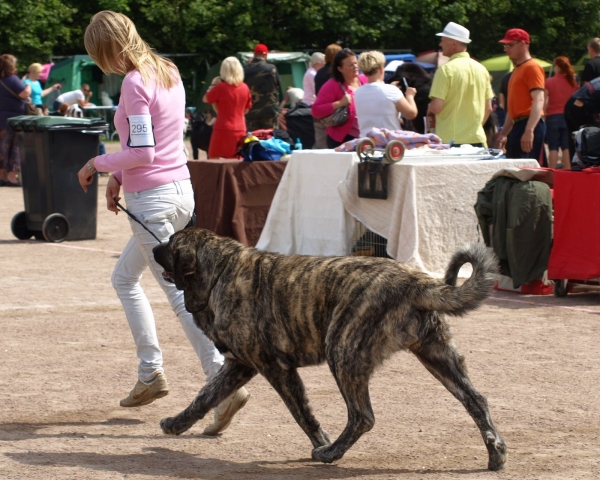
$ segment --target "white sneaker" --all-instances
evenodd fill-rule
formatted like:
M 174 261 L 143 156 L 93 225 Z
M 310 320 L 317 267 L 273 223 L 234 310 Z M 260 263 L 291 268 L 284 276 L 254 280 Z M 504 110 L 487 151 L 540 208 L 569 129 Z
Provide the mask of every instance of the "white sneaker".
M 232 395 L 226 399 L 214 409 L 214 422 L 205 428 L 203 434 L 212 436 L 220 433 L 226 429 L 230 424 L 234 416 L 239 410 L 245 406 L 250 396 L 245 387 L 241 387 Z

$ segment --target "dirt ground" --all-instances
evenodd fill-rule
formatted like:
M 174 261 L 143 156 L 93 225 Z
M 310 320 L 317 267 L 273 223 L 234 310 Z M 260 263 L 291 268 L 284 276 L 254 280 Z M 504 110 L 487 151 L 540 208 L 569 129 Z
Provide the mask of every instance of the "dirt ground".
M 106 177 L 100 177 L 98 234 L 95 240 L 51 244 L 41 241 L 17 241 L 10 232 L 10 219 L 24 207 L 21 188 L 0 187 L 0 257 L 2 301 L 0 307 L 0 479 L 152 479 L 156 478 L 261 479 L 587 479 L 600 478 L 600 421 L 597 383 L 600 359 L 600 296 L 595 293 L 574 294 L 562 299 L 495 292 L 480 310 L 463 318 L 449 319 L 457 344 L 466 358 L 472 382 L 488 399 L 493 419 L 509 447 L 508 467 L 498 474 L 486 471 L 487 453 L 475 425 L 462 406 L 408 353 L 397 354 L 371 380 L 371 396 L 377 424 L 335 465 L 321 465 L 310 460 L 311 445 L 272 388 L 260 377 L 248 384 L 252 398 L 221 437 L 211 439 L 200 434 L 211 418 L 206 418 L 180 437 L 164 436 L 158 421 L 185 408 L 205 381 L 201 368 L 164 296 L 148 275 L 142 280 L 154 307 L 171 391 L 169 396 L 142 408 L 124 409 L 117 404 L 135 384 L 137 359 L 126 319 L 109 281 L 112 269 L 129 236 L 127 217 L 106 212 L 102 198 Z M 301 371 L 317 418 L 333 438 L 340 434 L 346 421 L 346 408 L 326 365 Z

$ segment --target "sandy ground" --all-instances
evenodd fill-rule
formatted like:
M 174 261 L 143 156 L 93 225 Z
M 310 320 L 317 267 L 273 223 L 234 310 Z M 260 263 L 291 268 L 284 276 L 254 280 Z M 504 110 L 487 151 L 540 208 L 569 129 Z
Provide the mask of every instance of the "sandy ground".
M 576 479 L 599 479 L 600 427 L 598 388 L 600 297 L 591 292 L 560 299 L 495 292 L 482 308 L 464 318 L 450 319 L 457 344 L 466 357 L 473 383 L 488 399 L 494 421 L 509 447 L 508 467 L 500 474 L 486 471 L 487 454 L 476 426 L 460 404 L 408 353 L 397 354 L 371 380 L 371 396 L 377 424 L 335 465 L 321 465 L 310 460 L 311 445 L 271 387 L 260 377 L 249 383 L 252 398 L 223 435 L 214 439 L 200 435 L 211 419 L 206 418 L 180 437 L 164 436 L 157 422 L 185 408 L 205 381 L 199 364 L 164 296 L 147 275 L 142 281 L 154 307 L 171 390 L 170 395 L 143 408 L 123 409 L 117 405 L 135 383 L 137 363 L 132 339 L 122 310 L 109 281 L 112 269 L 129 236 L 127 217 L 106 212 L 102 198 L 106 177 L 101 177 L 97 239 L 59 244 L 16 240 L 10 232 L 10 219 L 24 207 L 20 188 L 0 188 L 0 257 L 2 301 L 0 305 L 0 479 L 144 479 L 167 478 L 242 479 Z M 332 438 L 340 434 L 346 421 L 345 406 L 326 365 L 301 371 L 317 416 Z

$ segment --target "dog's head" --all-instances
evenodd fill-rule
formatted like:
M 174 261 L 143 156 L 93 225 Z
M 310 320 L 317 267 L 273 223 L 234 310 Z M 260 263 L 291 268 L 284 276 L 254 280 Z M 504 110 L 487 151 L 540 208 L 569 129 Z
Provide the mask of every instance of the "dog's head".
M 189 277 L 195 273 L 196 263 L 196 253 L 183 231 L 181 231 L 172 235 L 167 243 L 163 243 L 153 248 L 154 259 L 164 270 L 162 274 L 164 279 L 169 282 L 174 283 L 179 290 L 185 290 L 186 282 L 186 277 Z
M 163 277 L 166 281 L 174 283 L 177 289 L 184 291 L 186 309 L 190 312 L 197 312 L 206 308 L 212 290 L 222 270 L 226 265 L 229 255 L 226 254 L 227 246 L 233 243 L 239 245 L 235 241 L 219 237 L 212 232 L 197 228 L 181 230 L 172 235 L 167 243 L 163 243 L 153 248 L 154 260 L 164 269 Z

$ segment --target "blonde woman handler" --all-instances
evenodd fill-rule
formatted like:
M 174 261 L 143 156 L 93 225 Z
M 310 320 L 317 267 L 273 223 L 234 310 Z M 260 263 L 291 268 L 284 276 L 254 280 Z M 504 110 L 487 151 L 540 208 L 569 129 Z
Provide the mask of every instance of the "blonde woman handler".
M 104 72 L 125 75 L 120 100 L 114 121 L 121 140 L 122 152 L 97 156 L 86 163 L 77 174 L 84 191 L 93 182 L 95 171 L 114 172 L 109 178 L 106 193 L 108 210 L 119 213 L 115 201 L 119 200 L 122 186 L 128 210 L 147 226 L 162 241 L 167 241 L 174 232 L 183 229 L 191 218 L 194 208 L 194 198 L 185 156 L 182 132 L 184 122 L 185 92 L 177 69 L 171 62 L 155 54 L 139 36 L 132 21 L 124 15 L 109 11 L 102 11 L 93 16 L 86 30 L 84 41 L 87 52 Z M 137 223 L 130 221 L 133 234 L 116 264 L 112 277 L 112 283 L 123 305 L 136 345 L 139 359 L 138 380 L 130 394 L 119 403 L 124 407 L 143 406 L 169 393 L 152 310 L 139 282 L 143 271 L 148 267 L 164 291 L 198 357 L 208 380 L 217 373 L 225 360 L 213 344 L 194 323 L 192 315 L 185 310 L 183 293 L 162 278 L 162 269 L 153 259 L 152 250 L 157 241 Z M 228 427 L 234 414 L 245 405 L 250 394 L 242 388 L 215 408 L 215 422 L 204 430 L 204 434 L 215 435 Z

